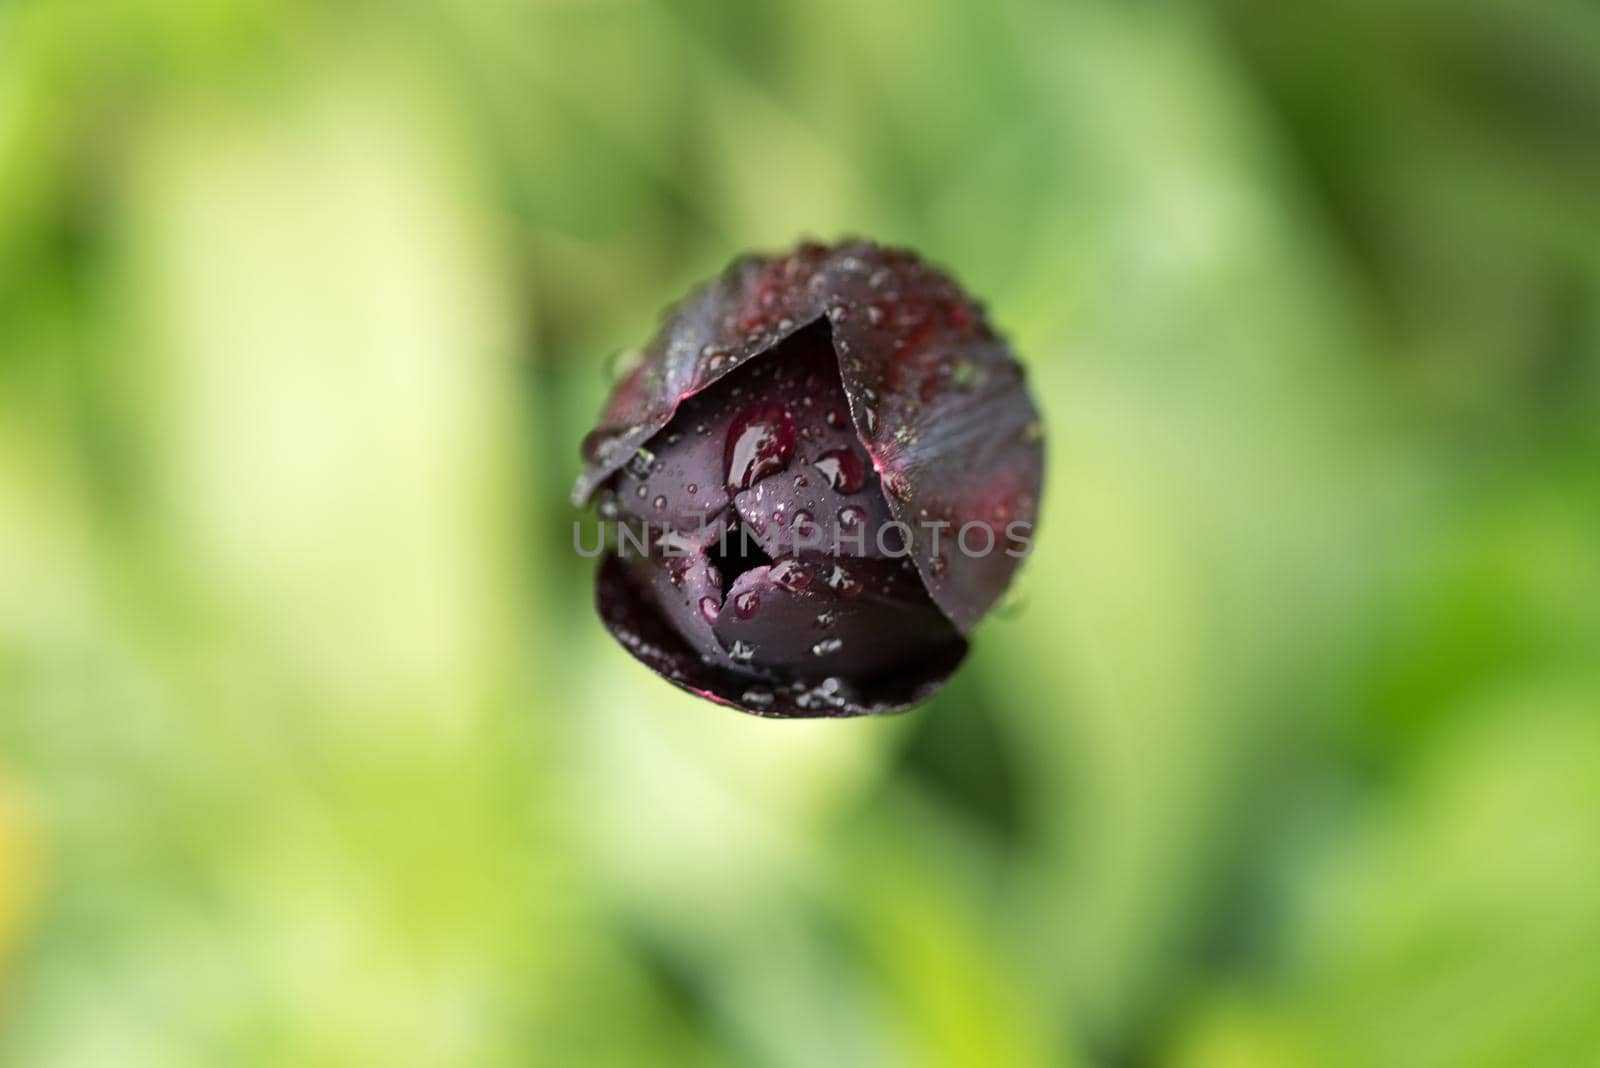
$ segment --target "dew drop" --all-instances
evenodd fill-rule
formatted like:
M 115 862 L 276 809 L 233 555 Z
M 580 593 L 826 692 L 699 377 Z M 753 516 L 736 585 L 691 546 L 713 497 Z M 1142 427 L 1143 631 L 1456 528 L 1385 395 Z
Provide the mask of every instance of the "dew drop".
M 805 488 L 808 484 L 808 480 L 804 474 L 800 474 L 795 476 L 793 483 L 794 488 L 799 489 Z
M 835 653 L 843 647 L 843 640 L 835 636 L 819 640 L 812 645 L 812 653 L 817 656 L 825 656 Z
M 735 640 L 730 647 L 729 655 L 732 660 L 742 663 L 747 663 L 753 659 L 756 650 L 754 644 L 741 640 Z
M 853 598 L 859 595 L 863 590 L 863 583 L 842 566 L 834 565 L 827 577 L 827 585 L 837 593 L 846 598 Z
M 817 626 L 825 629 L 833 626 L 836 620 L 836 616 L 833 611 L 829 610 L 818 614 L 815 620 Z
M 698 490 L 698 485 L 694 483 L 689 483 L 686 487 L 686 492 L 691 496 L 697 495 Z
M 756 615 L 760 607 L 760 593 L 755 590 L 747 590 L 737 596 L 734 600 L 734 607 L 736 616 L 741 619 L 749 619 Z
M 720 613 L 720 606 L 716 598 L 707 596 L 700 599 L 699 604 L 700 613 L 707 623 L 715 623 Z
M 812 578 L 810 569 L 795 559 L 787 559 L 774 564 L 769 571 L 769 577 L 776 585 L 793 592 L 804 590 L 810 585 Z
M 771 692 L 763 690 L 746 690 L 742 695 L 742 701 L 747 705 L 762 708 L 768 708 L 774 703 L 775 697 Z
M 635 493 L 636 497 L 642 499 L 646 497 L 648 493 L 648 487 L 642 484 L 637 487 Z
M 843 411 L 836 408 L 830 410 L 826 416 L 826 421 L 829 426 L 838 429 L 846 426 L 846 417 Z
M 841 528 L 848 530 L 853 530 L 859 527 L 866 519 L 866 514 L 864 510 L 852 505 L 839 510 L 837 517 Z
M 865 466 L 859 457 L 850 449 L 837 449 L 824 453 L 812 465 L 820 472 L 834 491 L 847 494 L 860 491 L 865 479 Z
M 785 408 L 777 404 L 760 403 L 749 406 L 739 413 L 729 428 L 726 441 L 725 460 L 726 481 L 731 492 L 746 490 L 754 483 L 787 467 L 795 447 L 796 433 L 793 418 Z

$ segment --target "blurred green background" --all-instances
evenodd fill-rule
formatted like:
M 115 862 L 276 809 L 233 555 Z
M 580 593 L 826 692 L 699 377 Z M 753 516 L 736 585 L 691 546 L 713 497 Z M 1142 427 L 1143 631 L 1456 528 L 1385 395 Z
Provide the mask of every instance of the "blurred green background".
M 248 1065 L 1171 1066 L 1175 1067 L 1600 1065 L 1600 14 L 1581 0 L 1214 2 L 435 0 L 11 0 L 0 5 L 0 1063 L 37 1068 Z M 928 707 L 887 720 L 767 723 L 696 701 L 650 676 L 607 638 L 590 610 L 591 563 L 572 557 L 567 494 L 614 355 L 648 339 L 660 308 L 740 251 L 854 233 L 920 248 L 984 298 L 1028 365 L 1049 433 L 1049 481 L 1036 553 L 957 680 Z

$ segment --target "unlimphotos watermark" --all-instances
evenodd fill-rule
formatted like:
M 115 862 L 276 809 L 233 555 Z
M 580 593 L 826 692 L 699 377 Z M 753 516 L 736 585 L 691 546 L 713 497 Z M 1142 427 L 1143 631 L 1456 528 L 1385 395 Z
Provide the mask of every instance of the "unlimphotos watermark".
M 998 551 L 1012 558 L 1023 558 L 1032 550 L 1032 523 L 1014 520 L 1000 529 L 992 523 L 976 519 L 957 526 L 950 520 L 923 519 L 915 525 L 892 519 L 870 532 L 866 524 L 836 524 L 830 531 L 817 522 L 801 520 L 780 528 L 773 540 L 778 555 L 822 552 L 835 556 L 866 556 L 870 544 L 882 557 L 895 559 L 911 557 L 918 528 L 927 534 L 930 555 L 938 556 L 949 546 L 965 558 L 985 558 Z M 692 522 L 675 526 L 636 522 L 595 522 L 592 540 L 585 537 L 582 520 L 573 520 L 573 549 L 579 556 L 593 559 L 612 547 L 621 556 L 685 558 L 716 544 L 721 552 L 727 552 L 732 538 L 737 538 L 742 551 L 752 544 L 768 544 L 742 520 L 730 523 L 703 516 Z

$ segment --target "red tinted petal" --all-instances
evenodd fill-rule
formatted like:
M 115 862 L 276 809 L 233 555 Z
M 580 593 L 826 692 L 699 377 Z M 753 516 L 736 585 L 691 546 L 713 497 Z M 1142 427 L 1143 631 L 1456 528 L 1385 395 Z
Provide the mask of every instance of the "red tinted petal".
M 819 322 L 792 337 L 748 369 L 752 371 L 765 365 L 770 373 L 764 378 L 737 380 L 749 386 L 750 406 L 781 405 L 793 416 L 797 438 L 791 458 L 783 470 L 734 495 L 735 508 L 771 557 L 791 555 L 805 547 L 855 556 L 883 557 L 876 534 L 893 518 L 883 497 L 878 477 L 848 415 L 848 403 L 839 378 L 838 363 L 826 322 Z M 882 541 L 893 552 L 900 552 L 904 537 L 892 532 Z
M 601 416 L 598 429 L 585 440 L 585 458 L 588 466 L 574 489 L 573 502 L 583 504 L 603 482 L 670 421 L 681 403 L 824 314 L 826 286 L 817 281 L 830 253 L 821 245 L 807 245 L 779 258 L 745 257 L 732 263 L 719 278 L 703 286 L 670 311 L 660 332 L 647 348 L 639 365 L 614 389 Z
M 859 269 L 831 273 L 830 300 L 838 302 L 832 318 L 834 340 L 856 424 L 878 470 L 891 512 L 912 527 L 914 558 L 934 600 L 963 632 L 970 630 L 1003 593 L 1019 563 L 1024 544 L 1007 533 L 1031 539 L 1042 482 L 1043 452 L 1039 418 L 1009 347 L 988 328 L 983 312 L 948 277 L 905 252 L 872 248 L 858 253 Z
M 711 564 L 702 546 L 695 544 L 694 539 L 673 534 L 658 535 L 647 556 L 630 555 L 617 557 L 642 595 L 652 602 L 659 616 L 671 626 L 696 655 L 731 669 L 737 666 L 725 657 L 722 645 L 714 634 L 713 625 L 724 599 L 723 578 Z
M 936 666 L 925 682 L 941 682 L 965 647 L 963 639 L 930 599 L 915 571 L 904 562 L 880 560 L 836 560 L 825 555 L 782 560 L 741 574 L 729 589 L 727 602 L 713 629 L 724 647 L 748 650 L 752 663 L 781 677 L 816 680 L 834 675 L 863 690 L 870 690 L 873 680 Z
M 862 682 L 831 675 L 812 680 L 770 681 L 705 661 L 662 614 L 652 594 L 649 582 L 615 555 L 607 555 L 597 575 L 596 606 L 607 629 L 630 654 L 666 680 L 696 695 L 757 715 L 781 718 L 843 717 L 900 712 L 928 698 L 954 671 L 966 649 L 960 639 L 932 651 L 910 670 L 893 672 Z
M 727 507 L 730 497 L 723 483 L 723 448 L 719 389 L 715 388 L 686 401 L 669 427 L 642 446 L 614 477 L 614 486 L 618 503 L 625 513 L 658 525 L 665 523 L 683 531 L 699 528 Z
M 881 483 L 888 513 L 912 528 L 916 565 L 935 602 L 962 631 L 969 630 L 998 598 L 1011 579 L 1036 519 L 1044 458 L 1039 420 L 1011 352 L 986 324 L 983 311 L 947 277 L 906 252 L 854 241 L 831 249 L 810 245 L 779 258 L 745 258 L 683 303 L 669 318 L 638 368 L 616 389 L 587 450 L 591 465 L 579 481 L 574 498 L 584 500 L 670 422 L 681 405 L 735 368 L 827 314 L 851 422 Z M 802 437 L 787 471 L 822 458 Z M 752 517 L 777 499 L 774 486 L 761 491 L 769 500 L 739 502 Z M 814 518 L 825 519 L 836 502 L 829 501 Z M 874 529 L 881 516 L 868 514 Z

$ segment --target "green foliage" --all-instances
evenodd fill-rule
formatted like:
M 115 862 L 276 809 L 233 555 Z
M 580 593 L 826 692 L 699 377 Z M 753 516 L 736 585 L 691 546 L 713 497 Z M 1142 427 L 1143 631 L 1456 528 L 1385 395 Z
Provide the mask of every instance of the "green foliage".
M 806 1065 L 1571 1066 L 1600 1058 L 1600 796 L 1600 18 L 1563 0 L 1146 3 L 718 3 L 627 0 L 289 5 L 162 0 L 16 0 L 0 8 L 0 1063 L 23 1065 Z M 927 708 L 885 721 L 773 724 L 678 695 L 616 649 L 589 611 L 590 564 L 572 556 L 566 493 L 611 354 L 645 341 L 660 307 L 742 250 L 853 233 L 918 247 L 984 297 L 1028 364 L 1050 444 L 1044 522 L 1012 608 L 983 626 L 963 676 Z

